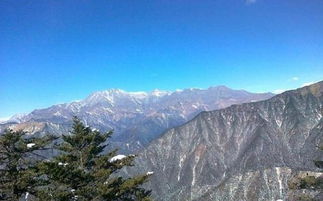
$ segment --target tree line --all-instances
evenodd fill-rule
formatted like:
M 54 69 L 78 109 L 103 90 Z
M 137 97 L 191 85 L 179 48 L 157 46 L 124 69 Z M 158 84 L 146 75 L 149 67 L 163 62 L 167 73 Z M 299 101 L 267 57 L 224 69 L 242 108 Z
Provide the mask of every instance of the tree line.
M 12 201 L 25 200 L 58 201 L 151 201 L 151 191 L 143 188 L 142 185 L 147 181 L 150 174 L 143 174 L 128 178 L 124 178 L 115 174 L 122 168 L 126 166 L 133 166 L 134 155 L 124 156 L 117 156 L 117 149 L 106 153 L 104 151 L 107 145 L 107 140 L 111 137 L 112 132 L 102 133 L 89 127 L 84 125 L 76 116 L 73 120 L 72 131 L 68 134 L 64 135 L 59 139 L 50 135 L 42 137 L 37 137 L 28 136 L 25 132 L 21 131 L 6 130 L 0 137 L 0 200 Z M 45 151 L 53 146 L 60 153 L 53 157 L 48 159 L 43 159 L 41 152 Z

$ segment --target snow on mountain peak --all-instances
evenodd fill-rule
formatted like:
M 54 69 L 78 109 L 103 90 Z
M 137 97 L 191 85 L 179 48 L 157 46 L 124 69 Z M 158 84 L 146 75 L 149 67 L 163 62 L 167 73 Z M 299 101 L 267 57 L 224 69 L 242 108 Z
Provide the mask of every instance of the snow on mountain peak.
M 143 98 L 147 98 L 148 94 L 148 93 L 141 91 L 137 91 L 139 92 L 127 92 L 130 96 L 141 99 Z
M 151 90 L 150 95 L 159 97 L 170 94 L 171 93 L 167 91 L 163 91 L 161 90 L 156 89 L 152 91 Z
M 22 113 L 18 113 L 20 114 L 16 114 L 12 116 L 12 117 L 5 121 L 3 122 L 15 122 L 19 123 L 23 121 L 25 116 L 28 114 Z
M 120 94 L 127 93 L 123 90 L 119 89 L 111 89 L 104 91 L 107 92 L 111 94 Z
M 169 94 L 172 92 L 164 91 L 156 89 L 148 93 L 143 91 L 129 92 L 119 89 L 108 89 L 110 90 L 98 91 L 93 93 L 85 99 L 86 102 L 95 103 L 103 101 L 107 101 L 113 103 L 114 103 L 116 98 L 124 98 L 129 97 L 127 98 L 143 99 L 147 99 L 151 97 L 161 97 Z

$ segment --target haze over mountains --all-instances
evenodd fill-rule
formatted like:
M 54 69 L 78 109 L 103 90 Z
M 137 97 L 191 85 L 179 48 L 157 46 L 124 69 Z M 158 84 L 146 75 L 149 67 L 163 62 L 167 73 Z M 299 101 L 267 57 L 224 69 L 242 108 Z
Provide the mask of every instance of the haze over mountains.
M 285 92 L 263 101 L 230 106 L 224 109 L 200 113 L 192 120 L 181 126 L 171 129 L 154 141 L 138 156 L 135 168 L 128 169 L 128 175 L 134 172 L 151 171 L 155 172 L 148 185 L 153 191 L 156 200 L 171 201 L 194 200 L 198 201 L 223 200 L 241 201 L 258 200 L 287 200 L 288 194 L 287 183 L 293 174 L 323 175 L 318 172 L 298 172 L 302 171 L 319 171 L 314 165 L 313 160 L 323 160 L 323 154 L 316 148 L 322 143 L 323 131 L 323 81 L 315 84 L 295 90 Z M 321 191 L 319 195 L 322 201 L 323 196 Z
M 235 90 L 222 86 L 218 86 L 205 89 L 199 89 L 193 88 L 174 91 L 174 92 L 155 90 L 151 92 L 128 92 L 118 89 L 112 89 L 93 93 L 83 100 L 69 103 L 55 105 L 48 108 L 35 110 L 29 114 L 15 116 L 5 123 L 0 126 L 2 130 L 9 127 L 15 129 L 24 129 L 30 133 L 38 135 L 43 135 L 47 133 L 53 133 L 59 135 L 63 133 L 67 133 L 70 129 L 72 116 L 77 116 L 87 124 L 101 131 L 114 130 L 113 141 L 112 145 L 121 148 L 122 151 L 129 152 L 137 151 L 148 144 L 152 140 L 157 138 L 162 133 L 169 129 L 180 125 L 186 122 L 202 111 L 208 111 L 227 107 L 233 104 L 237 104 L 268 99 L 274 95 L 270 93 L 252 93 L 242 90 Z

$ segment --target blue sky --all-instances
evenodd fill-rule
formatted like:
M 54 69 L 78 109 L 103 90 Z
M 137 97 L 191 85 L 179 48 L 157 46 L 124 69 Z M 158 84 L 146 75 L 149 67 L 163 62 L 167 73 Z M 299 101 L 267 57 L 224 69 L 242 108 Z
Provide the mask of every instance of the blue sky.
M 29 112 L 34 109 L 85 98 L 90 92 L 112 88 L 119 88 L 129 91 L 147 91 L 155 89 L 170 90 L 193 87 L 206 88 L 210 86 L 225 85 L 237 89 L 244 89 L 254 92 L 278 91 L 300 87 L 305 83 L 322 80 L 323 74 L 323 0 L 202 0 L 74 0 L 0 0 L 0 118 L 8 117 L 16 113 Z

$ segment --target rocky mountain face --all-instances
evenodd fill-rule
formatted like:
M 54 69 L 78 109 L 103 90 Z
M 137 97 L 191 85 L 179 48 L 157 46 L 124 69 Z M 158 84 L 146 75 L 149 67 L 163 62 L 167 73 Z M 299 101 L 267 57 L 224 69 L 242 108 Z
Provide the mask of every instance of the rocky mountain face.
M 191 119 L 200 112 L 222 108 L 235 104 L 254 101 L 263 100 L 273 96 L 269 93 L 260 94 L 250 93 L 243 90 L 233 90 L 223 86 L 219 86 L 206 89 L 191 89 L 179 90 L 174 92 L 160 91 L 156 90 L 148 93 L 144 92 L 127 92 L 118 89 L 96 92 L 92 94 L 85 99 L 80 101 L 64 104 L 55 105 L 49 108 L 36 110 L 26 115 L 18 115 L 14 117 L 6 123 L 0 124 L 0 131 L 9 127 L 13 129 L 23 129 L 31 134 L 42 135 L 49 133 L 59 135 L 63 133 L 68 133 L 71 125 L 71 120 L 73 116 L 77 116 L 87 124 L 101 131 L 114 130 L 113 141 L 112 145 L 120 148 L 125 152 L 133 152 L 145 146 L 151 141 L 170 128 L 178 126 Z
M 152 189 L 156 200 L 171 201 L 194 200 L 198 201 L 219 200 L 274 200 L 287 200 L 287 182 L 290 177 L 300 171 L 318 171 L 313 163 L 314 159 L 323 159 L 322 153 L 317 148 L 318 144 L 322 143 L 323 129 L 323 81 L 319 83 L 292 91 L 288 91 L 264 101 L 235 105 L 219 110 L 199 113 L 195 118 L 181 126 L 171 129 L 155 140 L 143 151 L 138 156 L 135 168 L 126 169 L 127 175 L 135 172 L 150 171 L 154 172 L 148 185 Z

